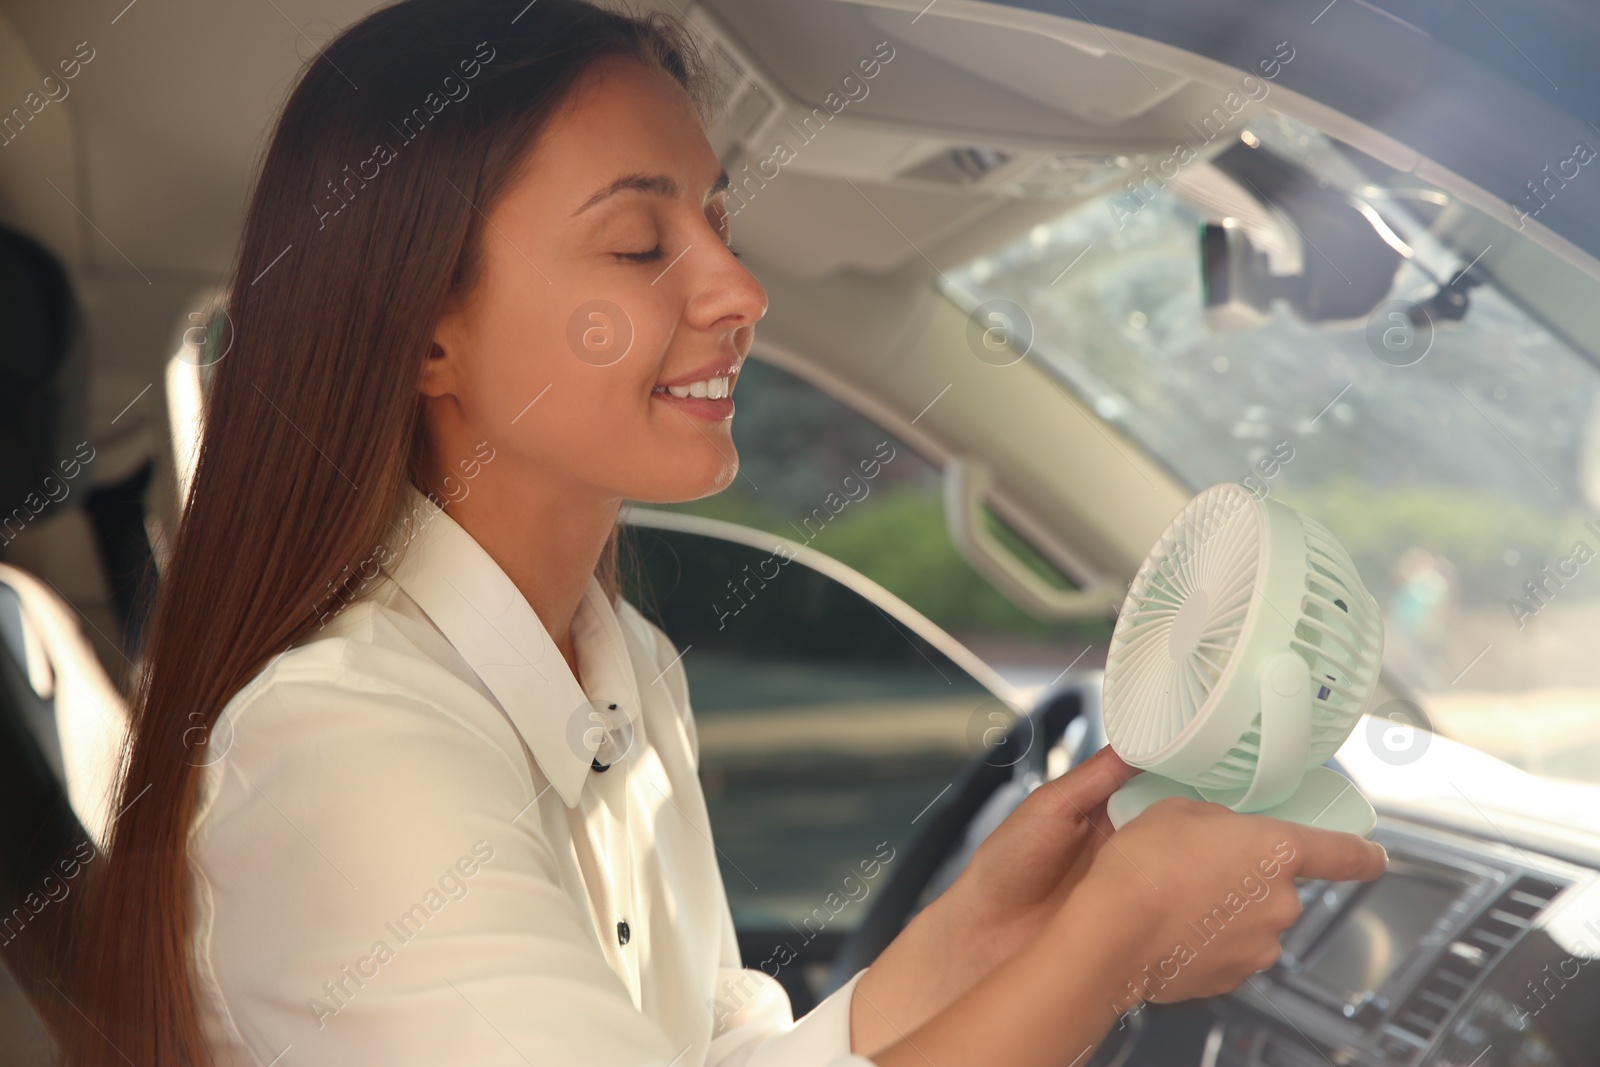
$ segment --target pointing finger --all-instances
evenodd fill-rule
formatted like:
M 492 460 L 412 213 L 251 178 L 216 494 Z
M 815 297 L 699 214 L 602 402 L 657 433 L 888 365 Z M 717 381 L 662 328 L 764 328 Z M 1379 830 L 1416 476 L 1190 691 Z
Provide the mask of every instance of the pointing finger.
M 1296 857 L 1285 864 L 1295 876 L 1311 879 L 1370 881 L 1380 876 L 1387 868 L 1387 854 L 1381 845 L 1353 834 L 1295 824 L 1284 824 L 1294 828 L 1286 833 L 1296 849 Z

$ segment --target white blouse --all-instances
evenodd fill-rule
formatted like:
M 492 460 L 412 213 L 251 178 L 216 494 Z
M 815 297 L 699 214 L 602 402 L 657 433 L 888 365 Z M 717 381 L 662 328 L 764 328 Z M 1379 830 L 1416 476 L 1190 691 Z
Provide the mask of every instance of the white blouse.
M 596 1067 L 871 1067 L 849 1049 L 850 1004 L 862 971 L 796 1023 L 776 978 L 742 966 L 697 771 L 698 749 L 684 670 L 672 641 L 625 601 L 613 606 L 592 578 L 573 623 L 580 683 L 519 590 L 472 536 L 424 495 L 408 487 L 407 518 L 377 557 L 370 588 L 311 636 L 275 659 L 230 701 L 212 731 L 190 841 L 194 954 L 203 1027 L 220 1065 L 592 1065 Z

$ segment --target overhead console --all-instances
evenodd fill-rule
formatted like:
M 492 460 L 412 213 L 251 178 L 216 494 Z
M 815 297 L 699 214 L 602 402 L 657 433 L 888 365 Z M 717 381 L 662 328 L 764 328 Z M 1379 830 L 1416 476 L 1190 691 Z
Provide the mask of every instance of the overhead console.
M 1242 986 L 1225 1004 L 1209 1067 L 1533 1067 L 1593 1067 L 1600 1055 L 1600 874 L 1497 842 L 1478 841 L 1385 819 L 1374 834 L 1390 854 L 1390 870 L 1374 884 L 1312 882 L 1302 887 L 1303 916 L 1286 935 L 1280 964 Z

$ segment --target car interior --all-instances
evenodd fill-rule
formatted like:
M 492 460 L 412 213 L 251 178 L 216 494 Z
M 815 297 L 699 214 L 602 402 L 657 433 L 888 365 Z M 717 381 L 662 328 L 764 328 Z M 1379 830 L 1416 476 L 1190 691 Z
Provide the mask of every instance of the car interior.
M 1600 11 L 1577 0 L 1343 0 L 1263 7 L 1236 0 L 647 0 L 688 23 L 718 77 L 719 106 L 707 132 L 729 175 L 733 241 L 770 296 L 738 394 L 739 476 L 726 492 L 691 504 L 624 508 L 626 594 L 685 651 L 705 789 L 745 967 L 774 959 L 797 1018 L 876 956 L 1022 798 L 1107 743 L 1100 705 L 1108 645 L 1134 576 L 1173 515 L 1205 487 L 1232 482 L 1313 515 L 1342 541 L 1383 613 L 1382 675 L 1363 717 L 1331 761 L 1373 802 L 1390 869 L 1374 884 L 1307 882 L 1279 961 L 1225 996 L 1127 1011 L 1088 1061 L 1100 1067 L 1578 1067 L 1600 1058 L 1600 918 L 1600 655 L 1600 336 Z M 228 354 L 224 292 L 254 168 L 293 76 L 371 0 L 117 0 L 89 5 L 0 0 L 0 804 L 0 1067 L 51 1063 L 50 1042 L 30 1006 L 44 934 L 57 916 L 40 882 L 106 840 L 130 679 L 192 467 L 210 370 Z

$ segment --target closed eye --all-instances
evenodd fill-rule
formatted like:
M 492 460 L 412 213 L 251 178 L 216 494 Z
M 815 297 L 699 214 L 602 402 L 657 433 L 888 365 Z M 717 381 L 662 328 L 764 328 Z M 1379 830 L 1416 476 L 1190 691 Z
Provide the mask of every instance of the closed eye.
M 636 263 L 646 263 L 660 259 L 664 254 L 664 249 L 658 245 L 651 250 L 640 252 L 619 252 L 611 253 L 620 261 Z

